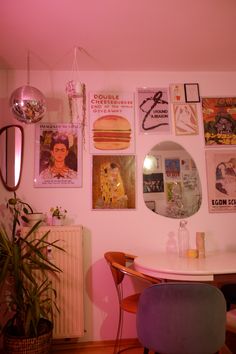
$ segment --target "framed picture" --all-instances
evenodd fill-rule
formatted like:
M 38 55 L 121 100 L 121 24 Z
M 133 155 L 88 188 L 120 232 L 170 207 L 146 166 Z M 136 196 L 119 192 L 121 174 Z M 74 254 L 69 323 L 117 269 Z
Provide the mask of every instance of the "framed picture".
M 81 130 L 77 124 L 67 124 L 59 123 L 55 124 L 49 123 L 41 123 L 36 126 L 35 153 L 35 170 L 34 187 L 82 187 L 82 143 Z
M 184 84 L 180 84 L 176 83 L 177 84 L 170 84 L 170 98 L 172 103 L 185 103 L 185 93 Z
M 202 100 L 202 113 L 204 126 L 204 130 L 205 146 L 215 146 L 236 145 L 236 97 L 203 97 Z
M 146 206 L 152 211 L 155 212 L 155 201 L 145 201 Z
M 181 207 L 182 195 L 183 191 L 182 190 L 182 185 L 180 181 L 178 182 L 167 182 L 166 185 L 166 198 L 168 203 L 171 202 L 178 203 L 176 204 L 180 203 L 179 207 L 180 205 Z
M 120 92 L 116 93 L 110 92 L 103 93 L 99 92 L 91 92 L 89 97 L 90 111 L 90 125 L 89 129 L 90 133 L 90 152 L 96 154 L 129 154 L 135 152 L 135 139 L 134 116 L 134 93 L 126 92 L 128 93 Z
M 236 150 L 207 150 L 206 153 L 207 180 L 208 190 L 208 204 L 210 212 L 236 212 Z
M 146 174 L 148 174 L 156 172 L 162 172 L 162 160 L 161 155 L 149 154 L 148 153 L 145 157 L 143 165 L 143 172 Z
M 92 208 L 97 210 L 112 209 L 135 209 L 135 155 L 93 155 L 92 160 Z
M 185 96 L 185 101 L 188 103 L 195 103 L 200 102 L 200 98 L 199 87 L 198 83 L 186 83 L 184 84 Z
M 179 178 L 180 176 L 180 159 L 178 158 L 169 158 L 165 159 L 165 171 L 166 177 L 170 179 L 175 178 Z
M 143 174 L 143 193 L 159 193 L 164 192 L 164 188 L 163 173 L 152 173 L 150 174 Z
M 189 104 L 185 103 L 187 104 L 173 104 L 174 122 L 176 135 L 197 135 L 198 133 L 198 121 L 196 104 Z
M 141 133 L 170 133 L 171 128 L 170 124 L 169 103 L 169 95 L 168 88 L 137 88 L 138 101 L 138 105 L 139 125 L 139 129 Z

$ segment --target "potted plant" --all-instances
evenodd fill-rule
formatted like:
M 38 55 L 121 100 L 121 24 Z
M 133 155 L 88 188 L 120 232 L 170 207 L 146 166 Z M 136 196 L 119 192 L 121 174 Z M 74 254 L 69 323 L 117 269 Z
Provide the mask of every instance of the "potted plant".
M 57 206 L 54 208 L 53 206 L 50 210 L 50 212 L 52 216 L 52 225 L 62 225 L 67 213 L 67 210 L 62 208 L 61 206 Z
M 14 192 L 14 197 L 9 199 L 7 205 L 12 214 L 12 218 L 10 227 L 6 224 L 0 224 L 0 294 L 2 299 L 1 310 L 5 303 L 5 314 L 4 319 L 8 317 L 1 327 L 1 332 L 3 335 L 4 349 L 4 353 L 44 354 L 49 353 L 51 344 L 53 321 L 53 306 L 57 309 L 56 302 L 56 293 L 51 284 L 50 278 L 50 274 L 54 275 L 61 270 L 47 258 L 47 247 L 54 247 L 63 251 L 55 242 L 50 243 L 47 238 L 50 230 L 40 238 L 36 238 L 34 233 L 39 227 L 42 221 L 38 221 L 31 227 L 27 228 L 25 233 L 22 230 L 22 221 L 28 222 L 27 215 L 33 210 L 28 204 L 17 198 Z

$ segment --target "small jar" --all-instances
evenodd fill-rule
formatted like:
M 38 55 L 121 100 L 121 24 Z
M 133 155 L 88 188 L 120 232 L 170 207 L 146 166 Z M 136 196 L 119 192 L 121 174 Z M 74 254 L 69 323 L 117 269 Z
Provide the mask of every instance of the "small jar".
M 196 247 L 198 251 L 198 257 L 200 258 L 204 258 L 205 256 L 205 233 L 203 232 L 196 232 Z

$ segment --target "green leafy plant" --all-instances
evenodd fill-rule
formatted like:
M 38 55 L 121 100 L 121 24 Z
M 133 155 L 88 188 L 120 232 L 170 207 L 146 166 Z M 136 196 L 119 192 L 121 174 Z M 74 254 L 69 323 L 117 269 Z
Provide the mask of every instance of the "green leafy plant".
M 22 231 L 22 221 L 27 222 L 27 214 L 33 211 L 31 206 L 18 198 L 14 192 L 14 197 L 9 199 L 7 205 L 12 214 L 12 220 L 9 232 L 8 227 L 2 223 L 0 226 L 0 294 L 3 299 L 1 306 L 6 308 L 5 312 L 12 317 L 2 325 L 2 333 L 6 332 L 16 336 L 33 337 L 38 335 L 45 331 L 42 326 L 43 319 L 49 320 L 53 324 L 53 314 L 54 306 L 57 310 L 56 301 L 56 292 L 52 287 L 50 278 L 50 274 L 55 275 L 61 271 L 55 264 L 51 263 L 47 256 L 47 251 L 48 247 L 64 250 L 57 245 L 57 241 L 49 242 L 48 237 L 50 230 L 38 239 L 34 234 L 40 226 L 41 221 L 39 221 L 25 232 Z
M 55 217 L 59 219 L 64 219 L 66 217 L 67 211 L 68 210 L 64 209 L 60 206 L 56 206 L 55 209 L 53 206 L 50 210 L 50 214 L 51 212 L 52 217 Z

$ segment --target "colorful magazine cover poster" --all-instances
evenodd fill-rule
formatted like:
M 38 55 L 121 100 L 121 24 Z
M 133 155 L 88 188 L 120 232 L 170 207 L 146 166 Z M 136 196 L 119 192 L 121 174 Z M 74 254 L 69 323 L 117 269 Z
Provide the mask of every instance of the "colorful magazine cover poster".
M 81 130 L 79 129 L 77 124 L 59 124 L 43 123 L 36 126 L 36 137 L 35 160 L 35 176 L 34 183 L 35 187 L 81 187 L 82 183 L 82 151 Z
M 135 209 L 135 155 L 93 155 L 92 192 L 92 208 L 101 210 L 108 209 Z
M 169 95 L 169 92 L 168 88 L 137 88 L 138 102 L 139 127 L 140 133 L 170 133 Z
M 208 186 L 208 203 L 210 212 L 236 212 L 236 150 L 227 150 L 223 151 L 215 150 L 206 151 L 207 180 Z
M 135 152 L 135 146 L 134 115 L 134 93 L 109 93 L 91 92 L 89 100 L 90 118 L 90 153 L 109 154 L 129 154 Z
M 202 109 L 204 128 L 205 145 L 236 145 L 236 97 L 224 97 L 210 98 L 206 97 L 202 99 Z

